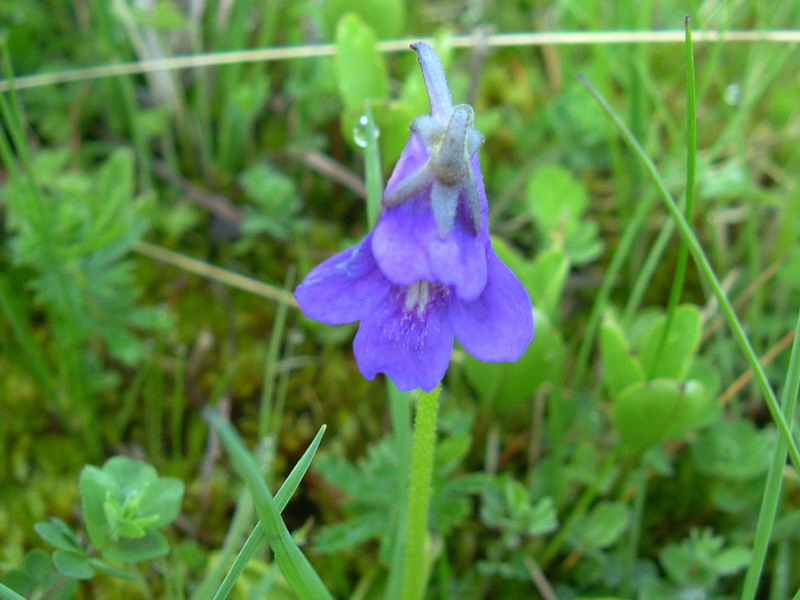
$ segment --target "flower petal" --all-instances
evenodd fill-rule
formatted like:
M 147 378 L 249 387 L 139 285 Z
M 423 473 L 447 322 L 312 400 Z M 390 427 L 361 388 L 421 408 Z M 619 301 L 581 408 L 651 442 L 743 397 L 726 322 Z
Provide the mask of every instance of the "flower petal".
M 476 177 L 483 216 L 480 231 L 476 234 L 474 222 L 464 188 L 459 193 L 453 228 L 447 235 L 441 237 L 431 204 L 431 187 L 424 190 L 398 206 L 386 207 L 373 233 L 372 251 L 376 261 L 388 279 L 398 285 L 409 285 L 421 280 L 426 280 L 454 286 L 459 297 L 469 300 L 476 298 L 482 292 L 486 279 L 486 248 L 488 241 L 486 198 L 476 154 L 471 161 L 471 167 Z M 429 157 L 417 133 L 412 135 L 387 185 L 387 195 L 407 177 L 414 173 Z
M 450 297 L 450 322 L 455 335 L 467 352 L 480 360 L 494 362 L 516 360 L 524 353 L 533 336 L 534 329 L 532 305 L 527 291 L 510 269 L 490 249 L 487 254 L 488 270 L 487 283 L 482 293 L 477 299 L 467 302 L 453 296 Z
M 307 317 L 329 324 L 343 324 L 359 320 L 376 306 L 381 303 L 392 285 L 382 274 L 372 255 L 370 234 L 361 243 L 328 259 L 313 269 L 295 291 L 295 295 L 302 310 Z
M 394 286 L 382 303 L 364 316 L 354 342 L 354 353 L 362 374 L 368 379 L 372 379 L 381 371 L 391 378 L 400 390 L 407 391 L 418 388 L 429 392 L 442 380 L 449 364 L 453 343 L 453 335 L 447 316 L 447 298 L 443 290 L 432 296 L 423 315 L 406 309 L 406 287 Z
M 443 66 L 438 56 L 429 45 L 423 42 L 419 42 L 410 45 L 418 54 L 418 58 L 422 71 L 430 101 L 432 116 L 445 122 L 452 106 L 452 101 Z

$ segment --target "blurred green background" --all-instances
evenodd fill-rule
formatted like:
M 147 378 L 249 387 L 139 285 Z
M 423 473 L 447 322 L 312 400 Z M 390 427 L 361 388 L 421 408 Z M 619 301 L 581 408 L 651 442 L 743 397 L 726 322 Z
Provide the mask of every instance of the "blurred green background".
M 199 414 L 204 406 L 216 403 L 253 445 L 259 443 L 270 482 L 279 484 L 324 422 L 329 428 L 311 470 L 283 515 L 336 597 L 382 598 L 398 484 L 384 380 L 364 381 L 349 348 L 355 326 L 329 327 L 302 318 L 287 292 L 312 266 L 367 234 L 362 117 L 369 102 L 378 125 L 383 176 L 387 177 L 407 138 L 409 120 L 429 109 L 413 51 L 379 51 L 377 41 L 431 37 L 445 64 L 455 101 L 474 104 L 496 248 L 529 288 L 537 311 L 537 338 L 517 365 L 482 365 L 457 349 L 447 377 L 434 487 L 431 598 L 648 598 L 738 598 L 776 435 L 758 388 L 691 262 L 680 307 L 666 336 L 664 311 L 674 276 L 679 240 L 645 172 L 575 74 L 580 72 L 604 93 L 642 143 L 678 199 L 685 193 L 687 118 L 685 51 L 682 42 L 488 46 L 489 33 L 682 30 L 687 13 L 695 30 L 766 32 L 800 27 L 800 6 L 797 2 L 625 0 L 614 2 L 499 0 L 420 2 L 386 0 L 2 0 L 0 22 L 8 78 L 13 71 L 20 89 L 6 98 L 0 196 L 0 575 L 23 565 L 26 552 L 45 547 L 32 525 L 54 515 L 81 530 L 77 474 L 117 453 L 140 459 L 187 485 L 181 515 L 168 532 L 170 554 L 139 569 L 139 582 L 102 574 L 74 591 L 81 598 L 148 598 L 197 598 L 224 541 L 240 488 Z M 777 390 L 783 385 L 800 291 L 799 82 L 796 43 L 763 41 L 696 43 L 698 141 L 695 228 Z M 788 467 L 762 588 L 764 599 L 790 598 L 800 585 L 800 485 Z M 233 597 L 293 598 L 263 552 L 241 578 Z M 290 55 L 239 56 L 223 66 L 211 64 L 228 51 L 293 46 Z M 146 62 L 135 74 L 71 72 L 78 68 Z M 634 234 L 618 273 L 608 267 L 626 231 Z M 207 57 L 186 68 L 163 68 L 170 58 L 189 54 Z M 603 320 L 595 340 L 586 330 L 594 306 Z M 335 45 L 336 55 L 302 56 L 322 43 Z

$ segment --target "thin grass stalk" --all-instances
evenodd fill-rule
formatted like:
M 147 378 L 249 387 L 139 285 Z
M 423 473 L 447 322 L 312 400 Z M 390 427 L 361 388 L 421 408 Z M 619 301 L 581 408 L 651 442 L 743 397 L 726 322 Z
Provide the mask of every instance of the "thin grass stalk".
M 633 248 L 653 203 L 654 199 L 653 195 L 647 194 L 636 206 L 635 212 L 625 228 L 604 274 L 592 307 L 577 354 L 572 382 L 572 386 L 578 386 L 582 381 L 588 368 L 589 361 L 602 316 L 612 291 L 613 286 Z
M 672 220 L 668 220 L 660 230 L 647 255 L 634 281 L 622 314 L 622 321 L 627 324 L 631 323 L 636 313 L 641 306 L 644 295 L 660 263 L 667 246 L 675 230 L 675 225 Z
M 139 241 L 134 244 L 135 251 L 146 256 L 221 283 L 262 297 L 271 300 L 297 307 L 297 303 L 292 294 L 279 288 L 240 274 L 204 262 L 161 247 L 150 243 Z
M 741 600 L 754 600 L 758 587 L 780 499 L 783 477 L 787 454 L 787 444 L 783 438 L 777 438 L 772 461 L 770 465 L 758 517 L 751 558 L 745 577 Z M 787 421 L 793 423 L 800 379 L 800 315 L 799 313 L 783 393 L 782 411 Z
M 790 591 L 792 583 L 792 576 L 796 569 L 796 565 L 792 559 L 792 540 L 785 538 L 778 542 L 775 554 L 774 565 L 772 570 L 768 600 L 785 600 L 790 597 Z
M 180 348 L 179 353 L 176 359 L 176 366 L 174 376 L 174 386 L 171 396 L 170 427 L 170 439 L 172 455 L 173 460 L 178 460 L 181 455 L 183 446 L 184 412 L 186 404 L 185 382 L 186 353 L 184 348 Z
M 675 221 L 703 277 L 711 288 L 719 303 L 723 314 L 744 356 L 753 372 L 772 418 L 778 427 L 779 433 L 787 443 L 790 456 L 796 469 L 800 471 L 800 453 L 792 437 L 791 430 L 781 411 L 775 395 L 765 373 L 723 288 L 691 227 L 669 191 L 663 179 L 652 161 L 619 116 L 594 86 L 579 74 L 579 78 L 619 130 L 622 136 L 642 161 L 655 184 L 668 210 Z
M 697 133 L 696 114 L 696 95 L 695 72 L 691 25 L 688 15 L 685 20 L 686 40 L 686 61 L 687 131 L 686 173 L 684 215 L 687 222 L 691 223 L 694 209 L 696 178 Z M 660 360 L 674 317 L 683 290 L 688 260 L 688 248 L 685 240 L 681 238 L 675 271 L 667 307 L 665 323 L 651 369 L 655 369 Z M 652 378 L 652 371 L 647 377 Z
M 5 600 L 25 600 L 25 598 L 18 594 L 8 587 L 0 583 L 0 599 Z
M 226 51 L 179 56 L 165 59 L 118 63 L 21 76 L 17 79 L 18 89 L 108 77 L 141 74 L 153 71 L 205 67 L 252 62 L 261 62 L 331 56 L 335 53 L 335 44 L 315 44 L 234 51 Z M 658 31 L 549 32 L 528 32 L 495 34 L 478 38 L 474 35 L 461 35 L 450 38 L 449 43 L 455 48 L 471 48 L 477 43 L 491 47 L 568 46 L 607 44 L 663 44 L 684 42 L 685 34 L 681 29 Z M 699 43 L 742 42 L 797 43 L 800 39 L 800 30 L 742 31 L 708 30 L 695 32 L 695 41 Z M 431 37 L 398 39 L 378 42 L 378 50 L 382 52 L 393 52 L 406 51 L 411 43 L 422 41 L 433 44 L 435 40 Z M 0 91 L 7 89 L 8 82 L 0 80 Z
M 264 369 L 263 387 L 260 400 L 258 433 L 261 440 L 271 431 L 276 429 L 276 424 L 271 422 L 275 398 L 276 375 L 281 345 L 284 340 L 288 309 L 288 303 L 279 303 L 270 336 Z M 295 268 L 290 268 L 287 273 L 283 289 L 285 293 L 290 294 L 295 282 Z
M 647 466 L 644 461 L 643 457 L 639 457 L 639 464 L 636 470 L 637 486 L 633 504 L 633 513 L 627 543 L 624 550 L 624 560 L 622 589 L 623 595 L 630 595 L 634 584 L 636 560 L 638 555 L 647 498 L 648 486 Z

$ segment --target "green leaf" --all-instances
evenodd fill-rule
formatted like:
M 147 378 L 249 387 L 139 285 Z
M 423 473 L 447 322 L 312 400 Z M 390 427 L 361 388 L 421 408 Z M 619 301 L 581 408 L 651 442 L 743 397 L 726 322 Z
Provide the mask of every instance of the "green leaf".
M 633 384 L 642 382 L 646 379 L 640 362 L 630 351 L 628 343 L 622 330 L 618 323 L 607 316 L 602 323 L 600 335 L 600 350 L 603 367 L 603 380 L 612 400 L 616 400 L 627 387 Z
M 252 557 L 261 547 L 266 534 L 262 523 L 259 521 L 249 536 L 241 550 L 219 586 L 213 600 L 218 600 L 226 598 L 228 594 Z M 311 443 L 285 480 L 276 494 L 275 503 L 278 510 L 282 512 L 308 469 L 315 455 L 327 426 L 323 425 L 320 429 Z M 200 593 L 206 591 L 205 584 L 212 585 L 213 581 L 204 579 L 196 592 L 200 595 L 208 595 Z
M 525 354 L 514 363 L 492 363 L 482 362 L 469 355 L 465 356 L 464 367 L 468 379 L 485 402 L 494 403 L 499 410 L 515 410 L 524 402 L 532 397 L 541 386 L 548 382 L 554 383 L 562 380 L 564 374 L 565 352 L 564 343 L 558 330 L 552 326 L 547 314 L 534 310 L 535 335 Z
M 141 491 L 158 478 L 158 474 L 154 467 L 145 463 L 133 460 L 125 456 L 116 456 L 107 460 L 103 466 L 103 471 L 113 478 L 115 489 L 120 491 L 124 496 L 134 491 Z
M 556 165 L 547 165 L 536 170 L 527 184 L 526 197 L 529 209 L 537 223 L 544 231 L 551 232 L 561 230 L 566 231 L 575 225 L 587 207 L 588 197 L 584 184 L 563 167 Z
M 104 507 L 107 495 L 116 488 L 113 479 L 97 467 L 87 465 L 82 469 L 79 481 L 79 489 L 83 514 L 89 539 L 96 548 L 101 549 L 105 547 L 109 540 L 109 528 Z
M 331 33 L 335 25 L 341 22 L 341 18 L 348 13 L 355 13 L 370 27 L 374 30 L 381 39 L 390 39 L 398 37 L 404 29 L 406 20 L 406 11 L 405 0 L 324 0 L 325 19 Z
M 714 424 L 693 443 L 691 449 L 691 456 L 698 469 L 703 473 L 720 477 L 733 481 L 743 482 L 750 481 L 766 473 L 773 451 L 775 442 L 773 429 L 759 429 L 749 421 L 721 421 Z
M 623 502 L 601 502 L 593 508 L 591 512 L 582 519 L 579 525 L 573 528 L 573 543 L 579 546 L 595 549 L 601 549 L 610 546 L 616 542 L 627 528 L 630 520 L 630 508 Z
M 137 562 L 166 553 L 166 541 L 156 530 L 169 524 L 175 519 L 180 509 L 184 488 L 183 483 L 175 478 L 159 477 L 153 466 L 122 456 L 118 456 L 107 460 L 102 469 L 87 465 L 82 471 L 79 482 L 81 501 L 88 533 L 93 545 L 117 562 Z
M 549 533 L 555 530 L 559 523 L 555 506 L 552 498 L 546 497 L 541 499 L 534 505 L 530 505 L 528 509 L 524 511 L 522 522 L 524 525 L 524 532 L 528 535 L 534 536 Z
M 182 481 L 176 478 L 166 477 L 160 477 L 156 480 L 151 482 L 142 493 L 141 502 L 139 509 L 139 514 L 153 519 L 152 526 L 159 529 L 165 527 L 174 521 L 180 512 L 184 491 L 184 485 Z M 150 524 L 144 526 L 150 528 Z
M 558 524 L 557 514 L 552 498 L 546 496 L 533 505 L 528 489 L 520 482 L 507 475 L 502 475 L 487 482 L 484 486 L 481 501 L 481 518 L 488 525 L 496 528 L 507 534 L 522 534 L 530 536 L 537 536 L 554 530 Z
M 733 546 L 722 551 L 714 557 L 713 562 L 717 572 L 721 575 L 726 575 L 733 574 L 741 570 L 748 565 L 751 555 L 751 550 L 743 546 Z
M 167 541 L 163 534 L 157 531 L 150 531 L 145 536 L 134 539 L 121 539 L 113 541 L 102 550 L 103 556 L 112 562 L 125 563 L 143 562 L 166 555 L 169 549 Z
M 666 320 L 666 315 L 659 317 L 644 340 L 640 353 L 640 357 L 644 371 L 650 379 L 663 378 L 670 378 L 680 380 L 685 379 L 699 343 L 702 327 L 702 319 L 700 311 L 696 306 L 686 304 L 676 308 L 670 328 L 666 338 L 661 344 Z
M 40 522 L 35 524 L 34 528 L 38 535 L 45 541 L 57 549 L 68 551 L 81 550 L 81 546 L 76 534 L 71 529 L 67 524 L 60 519 L 51 516 L 49 522 Z
M 264 232 L 280 240 L 286 239 L 293 231 L 294 221 L 301 207 L 300 199 L 294 180 L 267 163 L 258 163 L 239 174 L 239 181 L 247 196 L 254 202 L 255 206 L 247 208 L 242 223 L 242 232 L 249 235 Z
M 598 258 L 602 252 L 604 245 L 602 240 L 599 236 L 599 226 L 595 221 L 581 220 L 576 222 L 567 232 L 563 240 L 563 247 L 564 251 L 572 263 L 578 265 L 582 265 L 590 262 Z
M 26 600 L 12 589 L 8 587 L 4 584 L 0 583 L 0 599 L 5 600 Z
M 363 111 L 365 101 L 369 99 L 383 99 L 388 97 L 388 78 L 384 62 L 377 48 L 377 40 L 372 30 L 361 18 L 354 14 L 347 14 L 339 20 L 336 32 L 336 51 L 334 63 L 340 94 L 346 108 L 352 108 Z
M 95 574 L 95 570 L 90 563 L 89 560 L 85 554 L 60 550 L 56 550 L 52 555 L 54 563 L 58 572 L 67 577 L 74 579 L 82 580 L 91 579 Z
M 690 429 L 696 428 L 707 423 L 708 419 L 716 413 L 718 406 L 715 400 L 700 383 L 695 381 L 681 382 L 663 379 L 629 385 L 615 401 L 612 408 L 611 419 L 621 436 L 623 443 L 635 452 L 640 452 L 650 447 L 680 436 Z
M 353 548 L 371 539 L 379 539 L 382 535 L 386 528 L 386 517 L 383 511 L 376 511 L 327 526 L 322 530 L 316 538 L 314 546 L 315 550 L 322 554 L 332 554 Z

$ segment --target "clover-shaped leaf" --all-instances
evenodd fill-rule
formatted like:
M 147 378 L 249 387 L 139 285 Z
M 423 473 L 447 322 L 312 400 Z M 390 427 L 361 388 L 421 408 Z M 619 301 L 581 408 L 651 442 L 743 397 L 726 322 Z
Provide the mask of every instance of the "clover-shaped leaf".
M 172 522 L 178 514 L 183 494 L 183 482 L 173 478 L 160 477 L 152 466 L 120 456 L 109 459 L 102 468 L 87 466 L 82 471 L 79 485 L 84 515 L 90 540 L 107 558 L 119 562 L 136 562 L 153 558 L 164 554 L 168 550 L 166 539 L 158 530 Z

